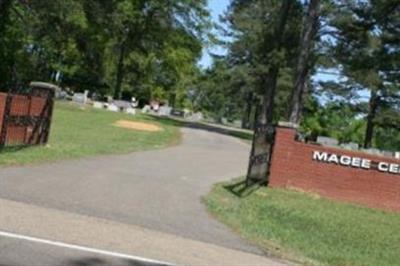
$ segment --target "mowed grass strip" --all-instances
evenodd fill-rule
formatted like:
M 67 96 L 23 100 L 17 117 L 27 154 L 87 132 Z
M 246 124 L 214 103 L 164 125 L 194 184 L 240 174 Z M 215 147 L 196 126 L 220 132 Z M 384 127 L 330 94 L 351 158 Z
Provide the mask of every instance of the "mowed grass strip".
M 344 203 L 336 202 L 305 193 L 280 189 L 273 189 L 264 187 L 255 189 L 253 193 L 241 191 L 243 184 L 233 189 L 231 184 L 240 183 L 240 179 L 230 182 L 217 184 L 209 195 L 204 198 L 209 211 L 217 218 L 231 227 L 245 238 L 257 244 L 278 256 L 295 260 L 304 264 L 323 265 L 400 265 L 400 214 L 366 208 Z
M 77 105 L 70 103 L 62 103 L 58 102 L 55 106 L 50 138 L 48 144 L 44 146 L 30 147 L 22 147 L 6 148 L 0 152 L 0 166 L 18 165 L 84 157 L 95 155 L 125 153 L 144 150 L 160 148 L 179 142 L 180 136 L 179 130 L 177 126 L 168 120 L 156 118 L 140 114 L 134 116 L 121 113 L 110 112 L 105 110 L 98 110 L 86 105 L 84 109 Z M 151 132 L 128 129 L 115 126 L 115 121 L 124 120 L 142 122 L 154 124 L 160 126 L 163 130 L 156 132 Z

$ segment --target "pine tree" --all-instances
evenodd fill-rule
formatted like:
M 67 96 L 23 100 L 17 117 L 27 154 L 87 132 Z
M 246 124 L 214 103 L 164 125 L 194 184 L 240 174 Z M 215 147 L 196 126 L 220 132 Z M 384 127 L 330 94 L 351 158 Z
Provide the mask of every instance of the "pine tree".
M 270 62 L 269 68 L 266 74 L 261 78 L 264 89 L 262 101 L 260 110 L 257 116 L 257 123 L 255 129 L 247 176 L 248 183 L 252 181 L 261 182 L 265 182 L 268 176 L 269 168 L 269 164 L 273 142 L 273 122 L 274 102 L 278 77 L 281 66 L 282 54 L 282 42 L 284 38 L 287 22 L 291 7 L 293 2 L 289 0 L 283 0 L 278 15 L 277 21 L 274 28 L 272 39 L 264 40 L 271 45 L 271 49 L 270 53 L 266 53 Z
M 289 121 L 294 124 L 299 124 L 303 105 L 303 96 L 306 85 L 308 79 L 311 66 L 310 58 L 313 50 L 314 39 L 318 30 L 319 20 L 319 12 L 320 0 L 311 0 L 309 4 L 307 15 L 305 18 L 301 41 L 300 52 L 296 72 L 294 87 L 292 93 L 290 110 Z
M 332 44 L 331 55 L 347 80 L 340 85 L 342 91 L 347 90 L 347 95 L 364 94 L 369 93 L 369 102 L 366 114 L 366 128 L 363 146 L 367 149 L 371 147 L 377 120 L 382 106 L 393 103 L 393 99 L 398 98 L 399 92 L 397 84 L 399 76 L 400 62 L 399 58 L 400 54 L 399 38 L 400 20 L 400 1 L 392 0 L 385 1 L 375 0 L 370 1 L 352 2 L 346 2 L 338 7 L 337 16 L 331 17 L 331 25 L 334 30 L 332 36 L 336 39 Z

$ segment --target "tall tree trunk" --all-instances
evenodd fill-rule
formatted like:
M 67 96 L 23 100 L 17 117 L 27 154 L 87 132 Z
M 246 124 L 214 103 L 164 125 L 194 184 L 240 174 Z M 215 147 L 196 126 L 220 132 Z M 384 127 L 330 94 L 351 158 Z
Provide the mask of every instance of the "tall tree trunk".
M 114 99 L 121 99 L 121 89 L 124 76 L 124 67 L 125 47 L 125 43 L 123 42 L 122 41 L 119 52 L 119 56 L 117 66 L 117 70 L 116 85 L 114 93 Z
M 242 128 L 247 129 L 251 128 L 250 127 L 250 122 L 252 110 L 252 107 L 254 103 L 254 97 L 253 92 L 249 92 L 246 98 L 246 103 L 244 113 L 242 119 Z
M 369 103 L 369 108 L 367 118 L 367 124 L 365 136 L 364 141 L 364 148 L 368 149 L 372 147 L 372 141 L 374 133 L 375 122 L 374 122 L 379 104 L 380 99 L 376 91 L 372 91 Z
M 310 68 L 310 57 L 313 46 L 313 41 L 318 29 L 319 13 L 320 0 L 311 0 L 308 8 L 308 12 L 304 22 L 304 26 L 301 39 L 301 48 L 297 65 L 296 72 L 294 87 L 292 92 L 289 119 L 290 122 L 294 124 L 299 124 L 301 117 L 301 113 L 303 105 L 303 97 L 307 81 Z
M 267 181 L 269 170 L 269 166 L 272 144 L 273 146 L 273 115 L 275 92 L 280 68 L 280 64 L 279 60 L 272 60 L 271 65 L 267 74 L 263 79 L 264 92 L 262 104 L 257 116 L 257 122 L 255 128 L 247 176 L 247 185 L 251 182 L 265 183 Z M 274 52 L 279 52 L 281 49 L 284 32 L 292 1 L 290 0 L 283 0 L 281 5 L 278 22 L 274 31 Z

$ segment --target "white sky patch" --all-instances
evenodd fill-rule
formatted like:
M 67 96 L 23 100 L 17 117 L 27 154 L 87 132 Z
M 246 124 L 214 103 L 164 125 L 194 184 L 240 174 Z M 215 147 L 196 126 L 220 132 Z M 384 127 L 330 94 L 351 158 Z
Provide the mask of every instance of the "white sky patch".
M 227 49 L 221 46 L 217 45 L 210 47 L 205 47 L 203 50 L 203 54 L 201 59 L 199 60 L 198 65 L 203 68 L 208 68 L 212 66 L 213 60 L 210 54 L 225 55 L 227 54 Z M 215 23 L 219 23 L 219 17 L 224 14 L 224 13 L 227 9 L 230 3 L 230 0 L 209 0 L 208 3 L 208 7 L 210 10 L 212 17 L 212 22 Z M 218 38 L 224 40 L 224 36 L 221 35 L 217 30 L 213 30 L 213 35 L 214 33 L 217 37 Z

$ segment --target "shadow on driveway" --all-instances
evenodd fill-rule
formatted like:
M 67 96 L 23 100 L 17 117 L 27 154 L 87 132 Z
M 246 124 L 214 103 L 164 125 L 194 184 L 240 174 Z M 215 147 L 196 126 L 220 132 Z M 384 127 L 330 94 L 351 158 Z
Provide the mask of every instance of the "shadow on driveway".
M 138 260 L 116 259 L 106 259 L 95 257 L 85 257 L 87 258 L 83 258 L 66 260 L 60 263 L 59 266 L 171 266 L 171 264 L 167 264 L 151 262 L 147 262 Z M 0 263 L 0 266 L 31 266 L 31 265 L 9 264 Z M 46 266 L 48 265 L 44 265 L 42 266 Z
M 65 262 L 67 263 L 63 263 L 59 266 L 170 266 L 167 264 L 161 264 L 141 261 L 137 260 L 138 261 L 132 260 L 121 260 L 113 262 L 113 261 L 102 259 L 97 258 L 93 257 L 94 258 L 88 258 L 76 259 Z

